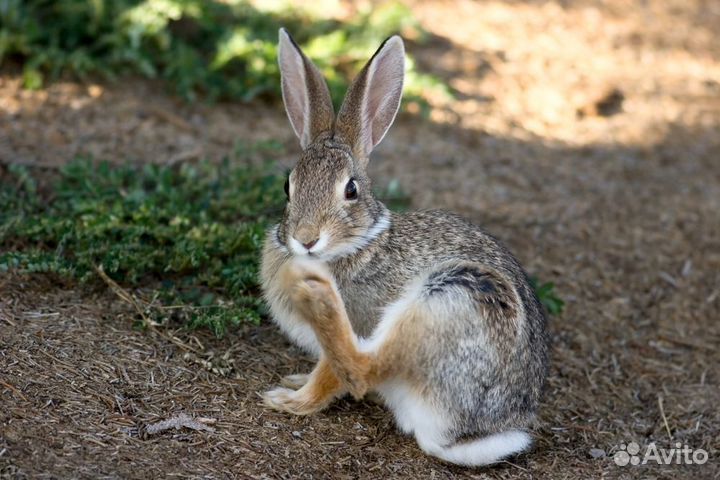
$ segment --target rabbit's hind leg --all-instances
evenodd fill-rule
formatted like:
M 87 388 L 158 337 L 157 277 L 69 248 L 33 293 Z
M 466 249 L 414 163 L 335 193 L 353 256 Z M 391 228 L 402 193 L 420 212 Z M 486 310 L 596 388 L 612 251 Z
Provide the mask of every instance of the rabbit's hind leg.
M 363 397 L 368 389 L 367 377 L 370 368 L 371 356 L 359 350 L 357 337 L 352 328 L 342 300 L 332 279 L 320 272 L 304 269 L 290 289 L 290 296 L 294 308 L 313 329 L 323 351 L 323 355 L 330 364 L 333 371 L 348 392 L 358 399 Z
M 370 390 L 391 377 L 409 374 L 408 367 L 412 367 L 413 350 L 428 339 L 423 338 L 423 327 L 425 314 L 423 305 L 417 301 L 417 296 L 422 292 L 412 289 L 386 314 L 386 318 L 370 340 L 359 340 L 353 330 L 341 297 L 331 276 L 320 263 L 294 262 L 279 271 L 295 311 L 312 327 L 323 351 L 323 355 L 345 391 L 360 399 Z

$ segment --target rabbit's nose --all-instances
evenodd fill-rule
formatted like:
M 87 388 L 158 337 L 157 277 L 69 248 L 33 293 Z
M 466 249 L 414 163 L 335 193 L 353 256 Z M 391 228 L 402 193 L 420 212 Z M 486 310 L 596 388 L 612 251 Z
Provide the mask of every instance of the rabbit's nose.
M 309 250 L 318 243 L 320 237 L 320 233 L 319 229 L 312 225 L 306 223 L 298 226 L 297 230 L 295 232 L 294 237 L 305 249 Z

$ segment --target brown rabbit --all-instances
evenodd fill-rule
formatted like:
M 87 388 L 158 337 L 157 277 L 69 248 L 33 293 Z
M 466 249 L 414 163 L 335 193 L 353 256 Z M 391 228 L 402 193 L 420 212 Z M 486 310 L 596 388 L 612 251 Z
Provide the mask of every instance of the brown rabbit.
M 464 465 L 485 465 L 529 448 L 532 437 L 526 432 L 540 401 L 548 363 L 548 339 L 544 314 L 521 266 L 498 241 L 458 216 L 438 211 L 393 214 L 373 196 L 366 169 L 372 149 L 379 143 L 395 118 L 400 103 L 404 73 L 404 46 L 398 35 L 387 39 L 353 82 L 335 119 L 327 85 L 316 67 L 301 51 L 285 30 L 280 30 L 279 52 L 283 97 L 289 120 L 304 150 L 286 185 L 288 201 L 282 221 L 268 232 L 262 260 L 263 289 L 274 319 L 292 340 L 320 359 L 311 374 L 286 377 L 282 386 L 263 395 L 268 406 L 296 414 L 309 414 L 325 408 L 334 398 L 349 393 L 358 398 L 376 391 L 394 415 L 401 431 L 414 435 L 422 450 L 447 461 Z

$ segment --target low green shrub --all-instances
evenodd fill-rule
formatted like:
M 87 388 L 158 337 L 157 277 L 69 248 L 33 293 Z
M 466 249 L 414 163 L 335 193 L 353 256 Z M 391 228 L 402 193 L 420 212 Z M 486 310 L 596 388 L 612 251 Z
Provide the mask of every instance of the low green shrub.
M 39 194 L 36 180 L 25 167 L 11 166 L 9 179 L 0 185 L 0 271 L 12 270 L 31 273 L 53 273 L 87 282 L 97 280 L 96 268 L 100 268 L 114 281 L 124 286 L 150 286 L 149 304 L 164 307 L 150 310 L 156 321 L 177 317 L 194 326 L 208 326 L 219 335 L 231 324 L 259 320 L 262 310 L 256 279 L 261 245 L 268 222 L 279 217 L 284 205 L 284 176 L 269 165 L 250 167 L 227 161 L 215 166 L 207 162 L 175 167 L 148 164 L 140 167 L 93 162 L 81 159 L 64 166 L 45 193 Z M 267 155 L 277 147 L 267 144 L 255 149 Z

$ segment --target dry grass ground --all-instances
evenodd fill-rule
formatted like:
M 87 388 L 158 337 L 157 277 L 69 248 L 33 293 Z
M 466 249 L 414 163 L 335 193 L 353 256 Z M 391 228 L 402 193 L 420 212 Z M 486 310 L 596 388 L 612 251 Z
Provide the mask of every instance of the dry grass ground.
M 0 476 L 46 478 L 155 477 L 262 478 L 720 478 L 720 100 L 720 3 L 711 0 L 570 2 L 414 2 L 413 10 L 434 37 L 424 46 L 409 45 L 424 67 L 443 77 L 459 92 L 455 101 L 437 104 L 430 123 L 405 113 L 377 153 L 373 167 L 380 182 L 397 177 L 419 207 L 441 207 L 461 212 L 505 241 L 533 274 L 555 283 L 568 308 L 552 320 L 553 362 L 534 451 L 490 469 L 470 470 L 446 465 L 422 455 L 411 439 L 398 435 L 387 412 L 372 404 L 343 401 L 313 418 L 294 418 L 264 409 L 257 396 L 285 374 L 307 370 L 312 365 L 270 325 L 244 328 L 219 341 L 202 332 L 139 332 L 132 329 L 132 311 L 107 291 L 80 291 L 47 278 L 0 277 Z M 178 162 L 223 155 L 236 140 L 279 139 L 287 144 L 286 162 L 291 163 L 297 147 L 279 105 L 184 105 L 147 82 L 91 86 L 61 81 L 40 92 L 21 92 L 18 79 L 9 72 L 0 78 L 0 164 L 15 162 L 55 166 L 82 152 L 117 161 Z M 677 441 L 710 452 L 706 465 L 617 467 L 611 458 L 620 444 L 631 441 L 671 448 Z M 145 427 L 183 412 L 204 420 L 214 431 L 182 430 L 149 434 Z M 593 458 L 590 449 L 602 449 L 606 455 Z

